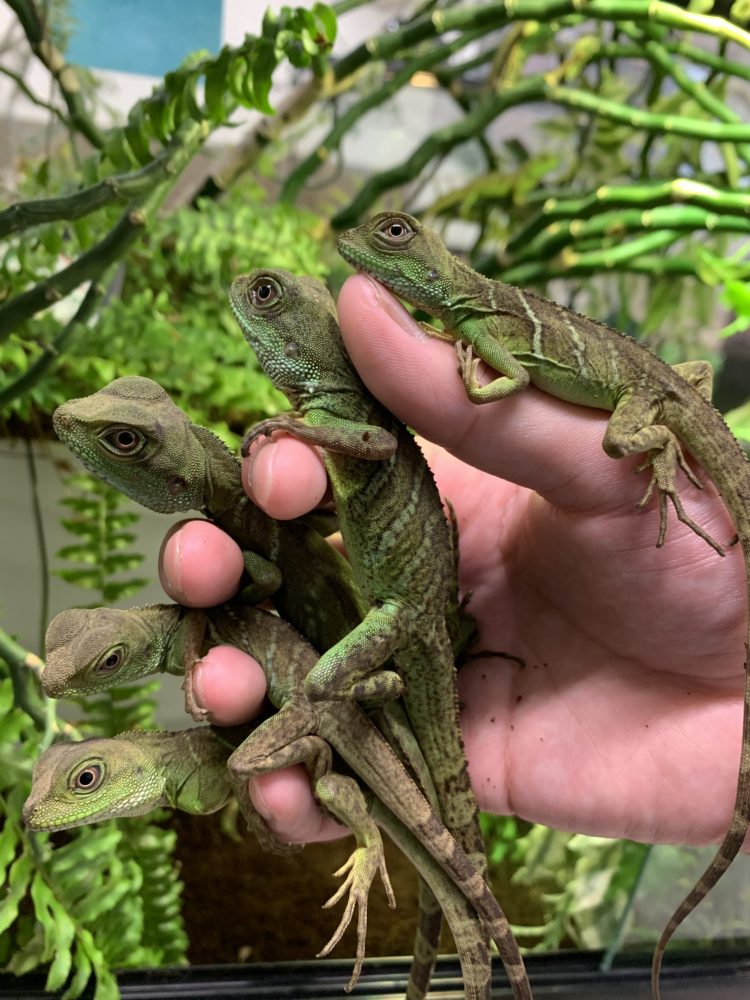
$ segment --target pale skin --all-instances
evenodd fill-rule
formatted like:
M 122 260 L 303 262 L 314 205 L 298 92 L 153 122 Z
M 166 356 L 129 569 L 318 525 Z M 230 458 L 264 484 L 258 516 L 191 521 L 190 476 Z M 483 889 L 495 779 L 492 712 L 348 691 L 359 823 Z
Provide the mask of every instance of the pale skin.
M 741 732 L 745 593 L 741 552 L 732 547 L 723 559 L 671 515 L 665 549 L 655 549 L 659 517 L 653 506 L 637 511 L 647 474 L 634 475 L 636 460 L 610 460 L 600 447 L 609 414 L 564 403 L 532 388 L 490 406 L 473 406 L 457 374 L 454 346 L 425 336 L 388 292 L 366 277 L 357 275 L 346 282 L 338 302 L 341 330 L 353 360 L 372 393 L 419 433 L 442 495 L 449 497 L 459 515 L 462 583 L 480 627 L 480 648 L 502 651 L 524 661 L 485 657 L 469 662 L 459 673 L 463 730 L 472 782 L 481 808 L 501 814 L 511 813 L 561 829 L 654 842 L 706 844 L 721 840 L 733 807 Z M 229 539 L 204 522 L 189 522 L 170 536 L 162 551 L 162 581 L 175 600 L 211 605 L 233 591 L 237 576 Z M 326 493 L 325 469 L 317 452 L 287 437 L 258 447 L 244 463 L 255 500 L 273 516 L 294 516 L 315 506 Z M 211 651 L 197 675 L 197 693 L 218 723 L 231 724 L 256 714 L 265 692 L 262 671 L 247 655 L 225 647 Z M 254 803 L 280 837 L 301 842 L 335 837 L 343 830 L 317 810 L 303 768 L 259 778 L 252 789 Z M 702 527 L 722 543 L 732 539 L 732 523 L 706 477 L 703 492 L 681 483 L 686 507 Z

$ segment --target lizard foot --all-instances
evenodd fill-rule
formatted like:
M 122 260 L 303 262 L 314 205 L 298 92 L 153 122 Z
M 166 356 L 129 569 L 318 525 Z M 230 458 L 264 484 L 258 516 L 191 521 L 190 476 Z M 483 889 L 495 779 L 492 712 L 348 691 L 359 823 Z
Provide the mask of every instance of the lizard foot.
M 692 530 L 721 556 L 725 556 L 725 549 L 693 520 L 684 509 L 675 481 L 675 471 L 677 467 L 681 468 L 691 483 L 699 489 L 704 488 L 688 465 L 678 442 L 674 438 L 657 451 L 651 453 L 647 459 L 635 470 L 639 473 L 650 466 L 652 470 L 651 479 L 643 496 L 637 505 L 640 509 L 647 505 L 655 490 L 658 494 L 660 518 L 659 532 L 656 547 L 661 548 L 666 541 L 668 501 L 672 503 L 678 519 Z
M 291 414 L 281 414 L 258 422 L 247 431 L 242 441 L 241 450 L 242 457 L 246 457 L 253 442 L 263 437 L 271 438 L 275 431 L 286 431 L 291 432 L 298 427 L 298 421 Z
M 326 957 L 339 942 L 351 921 L 356 907 L 358 911 L 357 924 L 357 946 L 355 963 L 352 975 L 345 989 L 347 993 L 353 989 L 359 979 L 365 955 L 368 895 L 374 877 L 379 870 L 384 887 L 389 907 L 395 908 L 396 902 L 386 867 L 381 844 L 378 849 L 363 847 L 356 848 L 344 865 L 333 874 L 337 878 L 348 872 L 345 880 L 332 897 L 323 906 L 324 910 L 334 906 L 348 890 L 349 895 L 346 907 L 339 923 L 331 938 L 316 957 Z
M 466 345 L 460 340 L 455 342 L 455 349 L 458 361 L 458 370 L 467 389 L 472 388 L 481 388 L 477 375 L 481 358 L 474 358 L 472 344 Z

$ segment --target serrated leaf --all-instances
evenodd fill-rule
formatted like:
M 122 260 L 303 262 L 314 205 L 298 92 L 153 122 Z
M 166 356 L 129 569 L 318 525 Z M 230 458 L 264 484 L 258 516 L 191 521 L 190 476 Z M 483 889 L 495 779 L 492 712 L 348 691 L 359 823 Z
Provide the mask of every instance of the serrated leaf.
M 126 583 L 107 583 L 103 588 L 102 593 L 105 601 L 117 601 L 136 593 L 150 582 L 149 578 L 136 578 Z
M 56 554 L 57 558 L 94 565 L 98 563 L 98 555 L 90 548 L 79 545 L 68 545 L 58 550 Z
M 136 160 L 141 165 L 145 165 L 151 162 L 152 158 L 148 142 L 148 138 L 145 133 L 145 126 L 146 122 L 145 118 L 139 117 L 134 117 L 125 127 L 125 136 Z
M 227 88 L 227 72 L 231 59 L 231 50 L 225 46 L 221 51 L 218 57 L 208 69 L 205 76 L 204 97 L 208 114 L 214 122 L 223 122 L 227 116 L 224 98 Z
M 258 46 L 256 57 L 253 62 L 252 70 L 253 76 L 253 86 L 255 101 L 258 108 L 264 115 L 274 115 L 274 109 L 268 100 L 272 84 L 273 73 L 277 64 L 273 48 L 270 44 L 262 44 Z
M 61 569 L 53 571 L 56 576 L 68 582 L 82 587 L 86 589 L 98 589 L 101 581 L 101 577 L 100 573 L 82 569 Z
M 75 950 L 73 960 L 73 975 L 67 988 L 63 996 L 62 1000 L 77 1000 L 85 989 L 92 975 L 92 966 L 83 948 L 79 946 Z
M 135 568 L 143 563 L 145 557 L 137 553 L 119 553 L 107 555 L 103 561 L 103 568 L 106 573 L 116 573 Z
M 30 857 L 24 854 L 18 857 L 11 866 L 9 874 L 7 890 L 4 896 L 0 901 L 0 933 L 7 929 L 17 917 L 21 900 L 25 897 L 32 873 L 32 863 Z

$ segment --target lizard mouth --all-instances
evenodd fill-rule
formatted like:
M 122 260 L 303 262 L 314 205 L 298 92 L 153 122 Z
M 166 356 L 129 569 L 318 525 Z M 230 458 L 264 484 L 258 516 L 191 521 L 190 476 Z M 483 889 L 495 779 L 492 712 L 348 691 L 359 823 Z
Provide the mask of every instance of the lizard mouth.
M 346 234 L 339 238 L 338 247 L 339 252 L 344 259 L 359 271 L 365 273 L 406 301 L 415 304 L 412 287 L 397 268 L 388 268 L 381 259 L 375 259 L 370 257 L 365 249 L 346 243 Z
M 104 818 L 99 816 L 85 818 L 81 820 L 52 823 L 40 823 L 34 821 L 33 815 L 27 815 L 25 810 L 23 816 L 26 827 L 33 832 L 44 833 L 56 832 L 90 824 Z

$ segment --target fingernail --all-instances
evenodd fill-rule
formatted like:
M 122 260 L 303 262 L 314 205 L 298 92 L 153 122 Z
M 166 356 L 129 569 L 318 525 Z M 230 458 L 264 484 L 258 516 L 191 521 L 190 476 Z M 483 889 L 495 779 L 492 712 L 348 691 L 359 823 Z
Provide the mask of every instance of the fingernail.
M 173 599 L 182 604 L 185 600 L 182 578 L 182 553 L 180 538 L 179 526 L 175 526 L 166 536 L 161 547 L 158 563 L 158 573 L 162 586 Z
M 387 289 L 369 275 L 365 275 L 377 303 L 402 330 L 415 339 L 422 340 L 427 339 L 427 335 L 395 296 Z
M 252 804 L 263 820 L 270 823 L 274 815 L 263 793 L 261 784 L 259 782 L 250 780 L 249 785 L 249 793 Z
M 204 672 L 203 661 L 198 661 L 192 670 L 191 679 L 192 692 L 193 698 L 198 707 L 202 709 L 206 709 L 206 705 L 205 694 L 203 686 L 203 676 Z
M 275 461 L 275 446 L 271 441 L 263 443 L 253 449 L 246 460 L 245 482 L 250 496 L 254 503 L 262 508 L 267 504 L 272 492 L 274 479 Z M 254 479 L 254 473 L 257 457 L 264 451 L 264 462 L 261 475 Z

